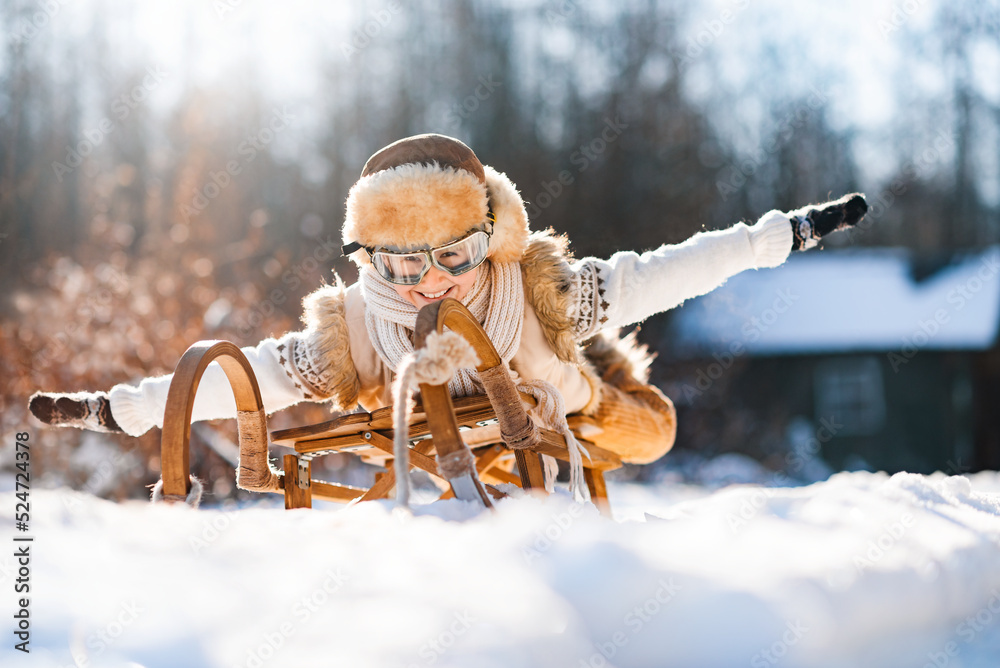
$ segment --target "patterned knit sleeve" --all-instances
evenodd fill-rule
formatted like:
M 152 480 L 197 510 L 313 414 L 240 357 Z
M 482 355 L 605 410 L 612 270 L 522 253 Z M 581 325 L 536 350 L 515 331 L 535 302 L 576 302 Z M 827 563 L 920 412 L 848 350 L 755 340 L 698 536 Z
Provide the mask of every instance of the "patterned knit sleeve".
M 294 388 L 302 394 L 302 399 L 319 401 L 331 397 L 333 380 L 328 370 L 323 368 L 318 352 L 315 332 L 307 331 L 285 335 L 277 344 L 278 362 L 287 378 Z
M 592 258 L 587 258 L 572 264 L 573 275 L 569 293 L 569 312 L 573 325 L 574 338 L 578 341 L 586 340 L 605 327 L 608 320 L 607 310 L 610 305 L 606 298 L 606 288 L 608 273 L 608 264 Z

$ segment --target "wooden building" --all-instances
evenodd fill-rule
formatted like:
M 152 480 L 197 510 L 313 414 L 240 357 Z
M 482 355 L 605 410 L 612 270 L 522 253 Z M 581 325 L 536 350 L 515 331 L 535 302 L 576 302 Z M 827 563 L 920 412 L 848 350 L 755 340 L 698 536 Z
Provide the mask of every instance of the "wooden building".
M 874 470 L 958 473 L 1000 466 L 1000 246 L 946 259 L 929 269 L 901 249 L 832 250 L 796 255 L 780 268 L 743 272 L 718 289 L 673 311 L 654 378 L 677 403 L 680 423 L 678 447 L 751 454 L 775 470 L 795 469 L 795 451 L 810 447 L 833 468 L 869 468 Z

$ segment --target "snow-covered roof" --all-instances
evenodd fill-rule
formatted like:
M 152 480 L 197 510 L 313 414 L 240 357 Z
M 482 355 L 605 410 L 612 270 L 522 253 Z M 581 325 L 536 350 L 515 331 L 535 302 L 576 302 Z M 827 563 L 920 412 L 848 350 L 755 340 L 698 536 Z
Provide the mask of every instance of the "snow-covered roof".
M 994 345 L 1000 326 L 1000 246 L 992 246 L 980 252 L 962 256 L 924 279 L 916 280 L 910 255 L 903 249 L 826 250 L 793 255 L 781 268 L 742 272 L 708 295 L 689 301 L 677 311 L 672 323 L 672 342 L 678 352 L 716 351 L 744 347 L 734 352 L 756 354 L 786 354 L 843 351 L 878 351 L 936 349 L 982 350 Z

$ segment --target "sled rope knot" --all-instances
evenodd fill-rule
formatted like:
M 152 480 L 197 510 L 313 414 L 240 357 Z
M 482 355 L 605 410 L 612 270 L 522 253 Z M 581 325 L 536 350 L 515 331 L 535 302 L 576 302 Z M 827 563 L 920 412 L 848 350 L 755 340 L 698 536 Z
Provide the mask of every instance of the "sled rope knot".
M 266 419 L 263 409 L 246 411 L 242 410 L 237 412 L 238 431 L 240 447 L 240 457 L 237 472 L 237 487 L 248 491 L 267 492 L 276 491 L 281 488 L 281 481 L 278 473 L 271 469 L 268 458 L 268 443 L 266 439 Z
M 419 385 L 441 385 L 450 381 L 458 369 L 475 368 L 480 362 L 472 346 L 460 335 L 450 330 L 439 333 L 433 332 L 428 335 L 425 346 L 406 355 L 399 366 L 397 378 L 393 386 L 394 418 L 394 451 L 396 478 L 396 503 L 402 507 L 407 507 L 409 502 L 409 442 L 408 435 L 414 389 Z M 475 471 L 475 461 L 470 452 L 466 450 L 455 455 L 466 454 L 466 458 L 452 456 L 437 460 L 438 467 L 443 476 L 449 479 Z
M 568 425 L 566 415 L 564 398 L 555 386 L 543 380 L 518 381 L 518 388 L 532 395 L 538 404 L 529 412 L 546 427 L 558 432 L 564 436 L 569 454 L 570 474 L 570 490 L 576 500 L 581 503 L 590 501 L 589 489 L 585 481 L 582 457 L 585 456 L 592 461 L 588 452 L 579 442 Z M 546 477 L 546 489 L 550 488 L 557 470 L 554 460 L 550 462 L 548 458 L 544 458 Z
M 438 455 L 436 458 L 437 467 L 442 476 L 448 479 L 456 478 L 475 470 L 475 457 L 468 448 L 442 456 Z

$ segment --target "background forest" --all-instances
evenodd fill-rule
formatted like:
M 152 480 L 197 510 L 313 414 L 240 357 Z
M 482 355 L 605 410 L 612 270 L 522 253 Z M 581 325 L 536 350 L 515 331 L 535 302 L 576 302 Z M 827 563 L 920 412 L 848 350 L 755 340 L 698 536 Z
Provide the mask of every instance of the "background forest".
M 570 236 L 577 257 L 646 249 L 778 209 L 786 210 L 860 189 L 874 206 L 863 228 L 826 246 L 900 246 L 928 258 L 1000 242 L 1000 5 L 996 0 L 802 3 L 757 0 L 501 1 L 270 3 L 234 0 L 134 3 L 107 0 L 27 2 L 5 0 L 0 5 L 0 299 L 0 409 L 5 433 L 27 427 L 50 452 L 37 463 L 96 493 L 135 494 L 137 480 L 155 481 L 157 434 L 121 441 L 125 454 L 113 460 L 120 477 L 73 464 L 89 437 L 76 431 L 41 430 L 26 414 L 26 399 L 34 390 L 93 390 L 171 370 L 188 344 L 216 337 L 248 346 L 297 326 L 301 297 L 337 272 L 349 283 L 357 274 L 338 252 L 344 199 L 370 153 L 396 139 L 423 131 L 456 135 L 519 186 L 535 230 L 550 226 Z M 216 445 L 196 461 L 224 497 L 232 492 L 225 455 L 233 424 L 195 434 Z M 275 417 L 273 428 L 327 418 L 323 406 L 303 406 Z M 657 349 L 668 313 L 644 324 L 640 337 Z

